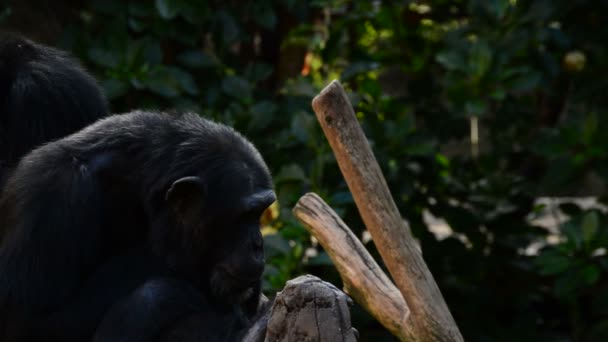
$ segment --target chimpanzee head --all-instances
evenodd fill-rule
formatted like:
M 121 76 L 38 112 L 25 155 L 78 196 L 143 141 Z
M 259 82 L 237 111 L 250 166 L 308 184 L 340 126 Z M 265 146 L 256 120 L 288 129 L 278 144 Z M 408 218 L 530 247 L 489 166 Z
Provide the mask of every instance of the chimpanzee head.
M 187 167 L 196 171 L 174 180 L 165 192 L 165 200 L 171 214 L 171 251 L 167 254 L 168 262 L 177 272 L 210 293 L 214 298 L 234 302 L 238 302 L 249 294 L 252 287 L 258 286 L 264 269 L 264 261 L 263 240 L 260 229 L 260 218 L 263 213 L 276 199 L 269 171 L 261 156 L 254 146 L 233 130 L 221 125 L 216 125 L 212 134 L 218 134 L 215 140 L 207 139 L 204 150 L 197 153 L 193 151 L 177 153 L 199 168 Z M 192 142 L 181 146 L 195 146 Z M 190 154 L 189 158 L 183 157 Z
M 18 71 L 18 67 L 38 58 L 39 49 L 32 41 L 15 34 L 7 32 L 0 32 L 0 69 L 2 73 L 7 72 L 13 73 Z
M 77 131 L 108 114 L 108 104 L 95 79 L 84 70 L 78 61 L 72 58 L 66 52 L 34 42 L 17 34 L 0 32 L 0 162 L 12 168 L 29 151 L 47 142 L 60 138 Z
M 23 66 L 38 57 L 37 49 L 33 42 L 12 33 L 0 32 L 0 106 L 4 106 L 4 104 L 7 100 L 6 98 L 17 74 L 21 71 Z M 4 115 L 0 113 L 0 122 Z

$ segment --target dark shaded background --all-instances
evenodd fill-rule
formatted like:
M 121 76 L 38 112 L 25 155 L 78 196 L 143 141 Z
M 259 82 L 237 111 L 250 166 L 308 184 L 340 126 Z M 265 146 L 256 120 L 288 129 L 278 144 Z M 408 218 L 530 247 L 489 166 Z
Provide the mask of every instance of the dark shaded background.
M 286 280 L 307 271 L 340 285 L 339 278 L 329 259 L 289 212 L 301 194 L 312 190 L 322 195 L 360 236 L 364 228 L 332 154 L 311 112 L 310 99 L 334 77 L 345 84 L 401 211 L 422 246 L 423 253 L 467 341 L 608 341 L 608 222 L 605 191 L 608 174 L 608 55 L 607 1 L 558 0 L 344 1 L 263 0 L 259 1 L 136 0 L 49 1 L 15 0 L 0 2 L 0 28 L 22 32 L 30 37 L 74 52 L 101 81 L 116 113 L 139 107 L 196 111 L 237 127 L 258 145 L 274 172 L 280 207 L 278 218 L 265 226 L 268 264 L 265 285 L 268 294 L 280 289 Z M 393 338 L 358 307 L 353 313 L 362 341 L 389 341 Z M 570 198 L 555 203 L 555 196 L 598 196 L 595 207 L 589 208 Z M 566 215 L 555 220 L 555 207 Z M 547 204 L 557 203 L 547 215 Z M 377 256 L 372 243 L 366 245 Z

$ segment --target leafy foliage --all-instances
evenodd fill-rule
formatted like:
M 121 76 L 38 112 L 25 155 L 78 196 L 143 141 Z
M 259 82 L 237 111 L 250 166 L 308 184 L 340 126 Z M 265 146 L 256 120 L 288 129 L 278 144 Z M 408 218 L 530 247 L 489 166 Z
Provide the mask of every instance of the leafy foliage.
M 358 235 L 365 230 L 330 149 L 310 109 L 311 98 L 333 78 L 340 78 L 348 87 L 352 101 L 400 209 L 421 244 L 424 255 L 467 341 L 528 341 L 551 340 L 602 341 L 608 337 L 608 219 L 605 210 L 585 209 L 568 200 L 559 207 L 569 217 L 555 230 L 539 227 L 531 219 L 544 209 L 533 200 L 541 196 L 600 195 L 599 202 L 606 204 L 605 186 L 608 175 L 608 152 L 602 132 L 607 130 L 608 34 L 602 19 L 608 14 L 608 5 L 600 1 L 498 0 L 376 1 L 304 0 L 219 1 L 167 0 L 147 1 L 89 0 L 78 9 L 78 17 L 67 23 L 59 43 L 74 52 L 97 74 L 117 113 L 138 107 L 189 109 L 236 126 L 260 146 L 274 172 L 280 207 L 278 217 L 266 230 L 267 258 L 266 291 L 274 291 L 299 272 L 311 272 L 339 284 L 339 279 L 328 257 L 289 212 L 302 193 L 315 190 L 333 206 Z M 389 338 L 367 315 L 353 313 L 363 340 Z M 453 233 L 439 239 L 429 228 L 425 213 L 444 219 Z M 12 16 L 9 8 L 0 11 L 2 18 Z M 531 246 L 540 246 L 539 251 L 529 252 Z

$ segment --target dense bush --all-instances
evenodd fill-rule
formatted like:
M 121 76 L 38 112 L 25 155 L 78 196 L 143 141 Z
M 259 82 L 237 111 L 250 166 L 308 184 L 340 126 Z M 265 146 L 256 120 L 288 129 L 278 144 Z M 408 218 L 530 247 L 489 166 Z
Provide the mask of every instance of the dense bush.
M 364 229 L 332 154 L 310 109 L 311 98 L 333 78 L 339 78 L 349 89 L 356 111 L 383 169 L 399 207 L 422 246 L 423 253 L 467 341 L 599 341 L 608 339 L 608 217 L 603 210 L 582 208 L 568 200 L 559 206 L 570 217 L 553 230 L 539 227 L 531 220 L 544 209 L 534 199 L 540 196 L 600 195 L 599 202 L 607 203 L 603 195 L 608 174 L 608 143 L 602 132 L 607 130 L 608 32 L 604 24 L 608 6 L 601 1 L 503 0 L 373 1 L 303 0 L 219 1 L 170 0 L 143 1 L 95 0 L 69 2 L 74 7 L 60 7 L 64 27 L 54 42 L 80 56 L 101 81 L 117 113 L 138 107 L 188 109 L 234 125 L 259 145 L 274 172 L 280 207 L 280 216 L 265 229 L 269 261 L 266 277 L 267 292 L 283 287 L 284 281 L 302 272 L 314 273 L 339 285 L 339 279 L 329 260 L 289 212 L 300 195 L 310 190 L 321 194 L 359 235 Z M 365 342 L 373 336 L 391 339 L 367 316 L 357 311 L 354 318 Z M 444 219 L 454 233 L 442 239 L 430 232 L 424 212 Z M 29 14 L 16 5 L 0 10 L 0 18 L 15 29 Z

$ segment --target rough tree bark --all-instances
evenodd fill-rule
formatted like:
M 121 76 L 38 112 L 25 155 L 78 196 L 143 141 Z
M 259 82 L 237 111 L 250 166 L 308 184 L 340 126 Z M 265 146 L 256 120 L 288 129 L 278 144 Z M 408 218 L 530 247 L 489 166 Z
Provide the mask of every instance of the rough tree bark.
M 334 81 L 313 99 L 312 105 L 322 128 L 333 150 L 339 165 L 361 215 L 383 260 L 411 311 L 404 333 L 407 340 L 422 341 L 464 341 L 442 296 L 411 235 L 409 228 L 401 216 L 391 195 L 381 170 L 375 158 L 368 142 L 358 122 L 346 93 L 338 81 Z

